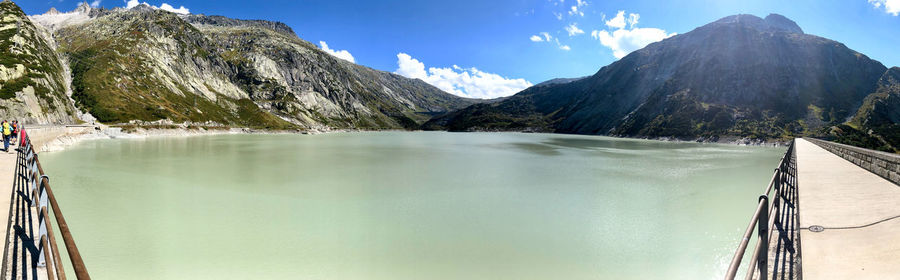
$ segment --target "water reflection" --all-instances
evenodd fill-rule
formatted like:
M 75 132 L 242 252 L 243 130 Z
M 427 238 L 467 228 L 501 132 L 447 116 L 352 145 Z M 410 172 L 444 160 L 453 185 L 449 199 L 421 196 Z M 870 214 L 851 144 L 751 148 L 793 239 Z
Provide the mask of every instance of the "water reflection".
M 572 136 L 570 137 L 551 137 L 535 142 L 522 142 L 509 144 L 514 148 L 526 152 L 546 156 L 555 156 L 561 154 L 561 149 L 572 149 L 596 151 L 612 154 L 634 154 L 631 152 L 638 151 L 664 150 L 671 151 L 702 147 L 707 148 L 714 147 L 718 144 L 710 144 L 687 142 L 669 142 L 648 140 L 630 139 L 625 139 L 596 136 L 587 136 L 592 138 L 583 138 L 586 136 Z

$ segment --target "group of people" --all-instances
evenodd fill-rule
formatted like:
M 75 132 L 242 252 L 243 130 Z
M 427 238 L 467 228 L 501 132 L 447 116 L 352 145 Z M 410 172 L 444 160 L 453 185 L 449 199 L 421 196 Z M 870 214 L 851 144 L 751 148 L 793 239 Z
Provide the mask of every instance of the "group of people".
M 3 151 L 9 153 L 9 149 L 10 143 L 16 141 L 19 130 L 20 129 L 17 120 L 13 120 L 11 123 L 7 120 L 3 120 L 2 124 L 2 128 L 3 142 L 4 147 Z

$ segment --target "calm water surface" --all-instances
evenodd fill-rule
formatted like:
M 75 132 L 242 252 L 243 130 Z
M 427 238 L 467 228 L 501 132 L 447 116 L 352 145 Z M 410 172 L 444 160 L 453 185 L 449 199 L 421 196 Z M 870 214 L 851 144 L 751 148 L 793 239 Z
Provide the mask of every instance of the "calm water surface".
M 93 279 L 719 279 L 755 206 L 755 198 L 768 180 L 784 149 L 619 139 L 603 137 L 505 133 L 376 132 L 317 135 L 233 135 L 172 138 L 97 140 L 83 142 L 65 151 L 42 154 L 41 158 Z

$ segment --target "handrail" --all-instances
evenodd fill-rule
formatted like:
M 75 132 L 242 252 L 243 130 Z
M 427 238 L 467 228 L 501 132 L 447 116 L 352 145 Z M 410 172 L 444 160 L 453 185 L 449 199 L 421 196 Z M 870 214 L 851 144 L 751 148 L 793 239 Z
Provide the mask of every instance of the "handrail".
M 52 224 L 46 220 L 49 216 L 48 207 L 52 212 L 68 254 L 78 280 L 89 280 L 90 277 L 64 217 L 50 186 L 49 177 L 45 174 L 40 162 L 29 137 L 23 127 L 20 133 L 19 144 L 20 142 L 19 156 L 24 164 L 23 168 L 19 168 L 24 174 L 18 174 L 25 178 L 26 182 L 30 187 L 31 205 L 37 207 L 39 224 L 40 246 L 35 244 L 38 250 L 38 266 L 53 266 L 47 268 L 48 279 L 56 279 L 65 280 L 66 278 Z M 52 261 L 47 261 L 52 255 Z M 39 205 L 34 205 L 37 200 Z
M 758 201 L 756 209 L 729 266 L 725 279 L 732 280 L 736 277 L 752 235 L 756 230 L 758 237 L 758 241 L 752 252 L 751 261 L 747 273 L 746 279 L 750 280 L 759 268 L 759 279 L 767 280 L 769 239 L 774 228 L 774 219 L 769 218 L 778 216 L 780 201 L 786 180 L 785 179 L 788 175 L 793 176 L 790 166 L 791 161 L 793 157 L 795 141 L 792 140 L 786 152 L 780 161 L 771 179 L 764 192 L 758 197 Z M 770 203 L 769 198 L 769 194 L 774 189 L 777 195 L 775 195 L 774 201 Z

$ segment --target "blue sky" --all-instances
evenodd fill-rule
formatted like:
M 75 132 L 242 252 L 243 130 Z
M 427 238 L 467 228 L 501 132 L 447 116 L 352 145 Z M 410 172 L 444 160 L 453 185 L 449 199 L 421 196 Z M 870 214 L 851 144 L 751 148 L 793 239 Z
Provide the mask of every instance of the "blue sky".
M 779 13 L 795 21 L 808 33 L 836 40 L 889 66 L 900 66 L 900 15 L 900 0 L 846 0 L 834 1 L 812 0 L 766 0 L 758 1 L 736 0 L 631 1 L 527 0 L 489 1 L 479 0 L 429 1 L 334 1 L 249 1 L 149 0 L 147 4 L 162 7 L 164 2 L 175 8 L 183 7 L 193 13 L 248 19 L 262 19 L 285 22 L 302 38 L 321 46 L 321 42 L 326 42 L 330 50 L 346 50 L 358 64 L 425 80 L 449 92 L 475 97 L 492 97 L 511 94 L 524 87 L 557 77 L 577 77 L 590 75 L 632 49 L 676 33 L 681 34 L 725 16 L 746 13 L 764 17 L 770 13 Z M 73 10 L 79 1 L 65 0 L 17 0 L 27 14 L 40 14 L 54 6 L 61 11 Z M 109 8 L 126 6 L 124 0 L 101 0 L 96 4 Z M 615 18 L 623 10 L 621 22 Z

